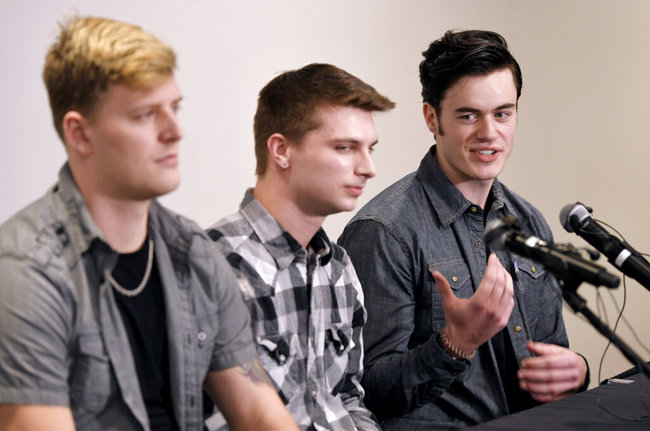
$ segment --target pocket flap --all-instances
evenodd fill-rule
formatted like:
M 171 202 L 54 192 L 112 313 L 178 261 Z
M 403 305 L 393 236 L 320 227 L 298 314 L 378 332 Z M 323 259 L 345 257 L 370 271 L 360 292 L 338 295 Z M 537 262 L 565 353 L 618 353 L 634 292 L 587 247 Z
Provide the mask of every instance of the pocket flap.
M 460 260 L 453 261 L 431 263 L 427 266 L 430 274 L 436 271 L 440 272 L 446 279 L 453 290 L 457 290 L 470 280 L 470 273 L 464 261 Z

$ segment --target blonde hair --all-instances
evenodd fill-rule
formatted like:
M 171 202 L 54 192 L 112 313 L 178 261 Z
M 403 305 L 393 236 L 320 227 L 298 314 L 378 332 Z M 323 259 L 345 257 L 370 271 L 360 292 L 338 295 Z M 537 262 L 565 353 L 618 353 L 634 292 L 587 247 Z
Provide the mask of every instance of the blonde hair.
M 55 127 L 59 136 L 63 141 L 62 120 L 67 111 L 75 110 L 90 116 L 101 95 L 108 89 L 109 85 L 119 84 L 138 89 L 152 88 L 171 75 L 176 67 L 176 57 L 172 48 L 138 26 L 113 20 L 96 17 L 73 17 L 60 26 L 58 38 L 48 51 L 43 71 L 43 78 L 47 89 Z

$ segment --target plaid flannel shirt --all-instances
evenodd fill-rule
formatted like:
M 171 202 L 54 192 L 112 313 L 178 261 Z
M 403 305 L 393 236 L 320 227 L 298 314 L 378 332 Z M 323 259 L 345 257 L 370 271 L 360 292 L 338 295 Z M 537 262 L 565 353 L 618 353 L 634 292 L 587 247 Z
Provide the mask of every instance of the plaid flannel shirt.
M 343 248 L 331 243 L 321 228 L 312 239 L 307 251 L 283 228 L 253 196 L 252 191 L 248 189 L 237 213 L 223 219 L 207 230 L 210 237 L 217 242 L 240 279 L 240 288 L 251 315 L 251 320 L 260 360 L 276 386 L 288 409 L 302 430 L 380 430 L 375 418 L 362 403 L 364 393 L 360 383 L 363 359 L 362 328 L 366 318 L 361 287 L 351 262 Z

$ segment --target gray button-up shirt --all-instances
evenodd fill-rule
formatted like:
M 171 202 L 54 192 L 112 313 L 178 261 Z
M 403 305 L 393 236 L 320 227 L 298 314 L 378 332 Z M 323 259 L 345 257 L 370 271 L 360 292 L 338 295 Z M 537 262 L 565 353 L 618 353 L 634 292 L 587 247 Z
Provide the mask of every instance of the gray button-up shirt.
M 440 170 L 435 160 L 435 145 L 423 159 L 418 170 L 389 187 L 368 203 L 349 223 L 339 241 L 348 251 L 363 286 L 369 320 L 364 328 L 366 371 L 362 383 L 366 391 L 365 404 L 381 418 L 386 429 L 434 429 L 479 423 L 508 413 L 508 406 L 492 343 L 485 343 L 470 362 L 455 360 L 444 351 L 436 339 L 438 331 L 445 325 L 444 313 L 432 273 L 436 269 L 443 274 L 458 297 L 471 297 L 485 273 L 488 253 L 483 237 L 485 223 L 506 215 L 513 215 L 526 222 L 531 233 L 548 241 L 552 241 L 552 234 L 541 214 L 531 205 L 495 179 L 491 192 L 492 204 L 486 216 L 484 210 L 468 201 Z M 531 355 L 526 346 L 526 339 L 567 346 L 568 342 L 562 317 L 561 290 L 555 279 L 540 265 L 528 259 L 517 257 L 506 251 L 496 253 L 503 266 L 510 271 L 514 281 L 515 305 L 507 325 L 507 330 L 517 361 Z
M 127 336 L 111 288 L 104 278 L 105 270 L 112 270 L 119 255 L 103 240 L 66 165 L 60 171 L 59 182 L 43 197 L 15 215 L 0 227 L 0 403 L 70 406 L 78 430 L 149 430 L 149 425 Z M 202 383 L 208 371 L 216 371 L 248 362 L 255 356 L 248 316 L 231 269 L 215 245 L 196 224 L 170 212 L 154 201 L 150 206 L 149 233 L 155 244 L 155 255 L 165 299 L 172 393 L 175 418 L 181 430 L 202 430 Z

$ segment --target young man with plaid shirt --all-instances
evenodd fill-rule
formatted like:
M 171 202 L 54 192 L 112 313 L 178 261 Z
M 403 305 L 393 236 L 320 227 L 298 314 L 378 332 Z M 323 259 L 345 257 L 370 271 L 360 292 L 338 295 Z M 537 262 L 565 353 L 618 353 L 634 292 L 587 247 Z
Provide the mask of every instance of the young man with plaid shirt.
M 363 351 L 361 330 L 366 318 L 361 287 L 350 260 L 344 250 L 329 240 L 321 226 L 327 215 L 353 210 L 366 182 L 376 174 L 370 155 L 377 141 L 372 112 L 393 109 L 394 103 L 357 78 L 334 66 L 325 64 L 311 64 L 300 69 L 281 74 L 266 85 L 260 92 L 254 126 L 258 177 L 255 188 L 247 191 L 237 213 L 223 219 L 209 229 L 208 233 L 219 245 L 240 278 L 240 288 L 249 310 L 260 358 L 294 419 L 303 430 L 380 430 L 375 418 L 364 406 L 361 384 Z

